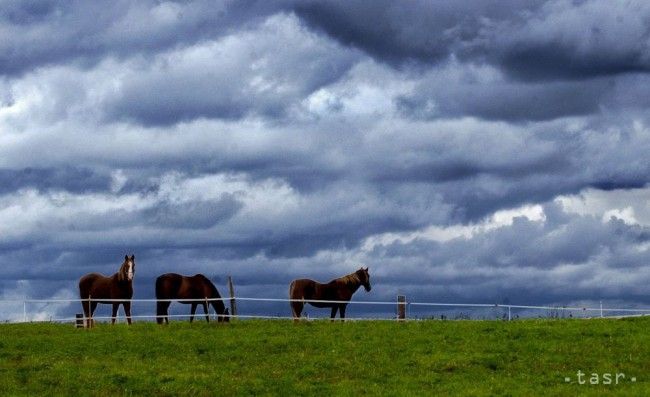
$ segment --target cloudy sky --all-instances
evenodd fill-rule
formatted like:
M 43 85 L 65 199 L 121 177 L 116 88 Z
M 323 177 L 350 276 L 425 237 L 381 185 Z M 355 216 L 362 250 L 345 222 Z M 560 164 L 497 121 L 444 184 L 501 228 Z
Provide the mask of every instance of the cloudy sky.
M 240 296 L 284 297 L 291 278 L 309 277 L 324 281 L 369 265 L 374 289 L 355 299 L 384 300 L 404 292 L 410 299 L 456 302 L 566 303 L 604 300 L 629 305 L 650 304 L 650 112 L 650 3 L 643 1 L 483 1 L 479 2 L 301 1 L 155 1 L 1 1 L 0 6 L 0 298 L 76 297 L 78 277 L 90 271 L 114 273 L 126 253 L 137 255 L 136 298 L 152 298 L 154 277 L 164 272 L 205 273 L 225 292 L 225 277 L 232 274 Z

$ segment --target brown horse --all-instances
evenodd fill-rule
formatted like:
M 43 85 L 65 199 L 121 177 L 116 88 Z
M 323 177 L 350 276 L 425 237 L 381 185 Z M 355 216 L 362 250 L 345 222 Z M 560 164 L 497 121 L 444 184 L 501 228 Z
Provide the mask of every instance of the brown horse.
M 319 300 L 330 301 L 348 301 L 362 284 L 367 292 L 371 290 L 370 279 L 368 268 L 361 268 L 353 273 L 333 280 L 328 283 L 324 284 L 308 279 L 299 279 L 291 281 L 289 292 L 290 303 L 294 320 L 300 317 L 306 301 L 313 306 L 320 308 L 331 307 L 331 319 L 335 318 L 337 310 L 340 312 L 340 318 L 345 318 L 345 314 L 347 303 L 318 302 Z
M 88 320 L 88 325 L 92 327 L 93 323 L 92 317 L 98 303 L 107 304 L 112 304 L 112 324 L 116 323 L 115 322 L 119 305 L 122 304 L 129 326 L 131 323 L 131 299 L 133 295 L 133 289 L 132 284 L 135 271 L 135 258 L 133 254 L 130 258 L 127 254 L 118 272 L 108 277 L 98 273 L 92 273 L 84 275 L 79 282 L 79 289 L 84 315 Z M 117 299 L 125 299 L 122 301 L 113 301 Z
M 179 300 L 180 303 L 191 304 L 191 309 L 190 322 L 193 321 L 198 304 L 202 304 L 206 317 L 206 321 L 209 322 L 208 307 L 208 303 L 207 299 L 220 299 L 221 297 L 218 291 L 212 282 L 202 274 L 197 274 L 193 276 L 185 276 L 174 273 L 167 273 L 156 278 L 156 297 L 159 301 L 157 303 L 157 323 L 162 324 L 163 320 L 168 324 L 168 309 L 172 300 Z M 226 308 L 222 300 L 213 300 L 208 302 L 210 302 L 218 315 L 217 318 L 218 322 L 229 322 L 229 312 Z

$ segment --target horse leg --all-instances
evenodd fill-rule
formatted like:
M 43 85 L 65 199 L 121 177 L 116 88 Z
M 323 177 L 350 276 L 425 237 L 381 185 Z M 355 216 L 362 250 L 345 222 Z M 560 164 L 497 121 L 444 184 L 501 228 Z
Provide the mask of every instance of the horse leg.
M 84 315 L 84 327 L 90 328 L 90 302 L 86 301 L 82 301 L 82 307 Z
M 191 312 L 190 319 L 190 323 L 194 322 L 193 321 L 197 306 L 197 303 L 192 303 L 191 306 Z
M 209 322 L 208 306 L 205 302 L 201 304 L 203 306 L 206 319 L 206 322 L 210 323 Z
M 131 325 L 132 322 L 131 317 L 131 302 L 123 302 L 123 306 L 124 310 L 127 320 L 128 325 Z
M 297 322 L 297 319 L 301 317 L 301 314 L 304 307 L 304 303 L 302 302 L 291 302 L 292 315 Z
M 111 324 L 115 324 L 117 314 L 119 306 L 119 303 L 115 302 L 117 303 L 113 303 L 112 308 L 112 315 Z
M 95 309 L 96 310 L 98 303 L 93 301 L 92 303 L 91 301 L 90 314 L 90 327 L 93 328 L 95 323 L 93 318 L 94 314 Z
M 347 305 L 348 304 L 341 304 L 339 307 L 340 318 L 343 319 L 345 318 L 345 313 Z
M 157 311 L 156 320 L 158 324 L 163 324 L 163 321 L 167 320 L 167 312 L 169 305 L 170 302 L 157 301 Z
M 337 305 L 333 305 L 331 309 L 331 321 L 335 321 L 334 320 L 336 316 L 336 313 L 338 309 L 338 307 Z

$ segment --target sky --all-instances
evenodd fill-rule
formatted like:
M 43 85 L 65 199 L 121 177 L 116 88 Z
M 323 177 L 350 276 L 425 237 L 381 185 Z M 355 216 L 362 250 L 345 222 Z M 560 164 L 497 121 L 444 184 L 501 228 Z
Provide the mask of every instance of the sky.
M 233 276 L 238 296 L 285 298 L 290 280 L 305 277 L 326 281 L 368 265 L 373 292 L 357 292 L 356 300 L 393 300 L 398 293 L 419 301 L 557 304 L 604 301 L 613 305 L 650 305 L 650 112 L 650 3 L 643 1 L 463 1 L 459 2 L 323 1 L 20 1 L 0 0 L 0 299 L 76 298 L 78 279 L 87 272 L 115 273 L 127 253 L 136 255 L 135 298 L 152 298 L 154 278 L 163 273 L 206 274 L 225 295 L 227 275 Z

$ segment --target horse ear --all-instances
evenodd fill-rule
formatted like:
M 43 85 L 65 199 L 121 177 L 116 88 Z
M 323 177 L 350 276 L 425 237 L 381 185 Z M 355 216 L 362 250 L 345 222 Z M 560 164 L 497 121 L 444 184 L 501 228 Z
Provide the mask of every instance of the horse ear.
M 128 259 L 128 255 L 125 255 L 125 261 L 128 261 L 129 257 Z
M 131 257 L 132 262 L 134 259 L 135 261 L 135 257 L 133 254 Z

